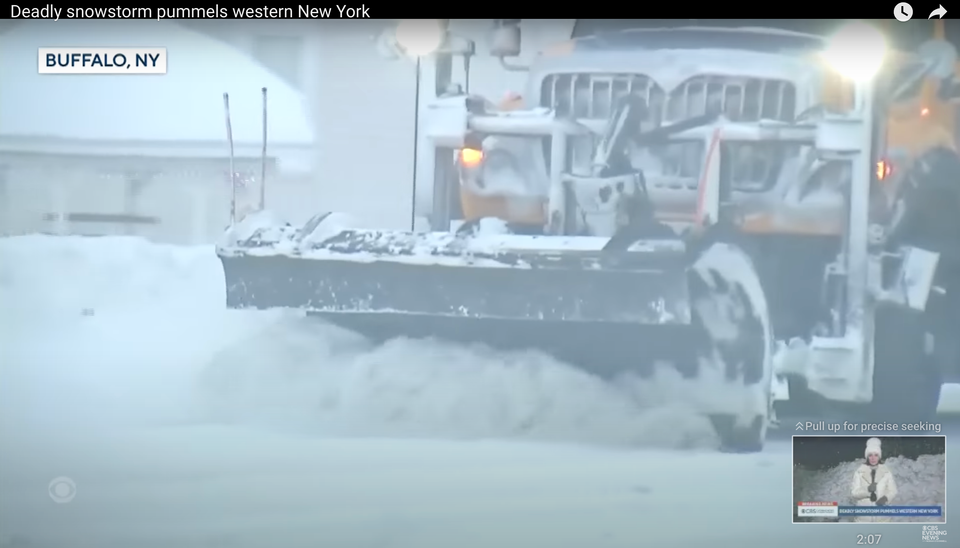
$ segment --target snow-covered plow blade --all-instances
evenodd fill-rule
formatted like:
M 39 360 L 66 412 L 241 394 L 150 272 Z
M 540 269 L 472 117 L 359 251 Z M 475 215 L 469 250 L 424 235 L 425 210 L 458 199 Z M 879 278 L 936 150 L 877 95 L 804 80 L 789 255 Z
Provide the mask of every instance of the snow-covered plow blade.
M 764 296 L 748 257 L 736 247 L 720 242 L 691 249 L 680 239 L 621 241 L 617 238 L 404 232 L 323 228 L 322 216 L 300 229 L 275 226 L 253 230 L 240 226 L 217 249 L 225 271 L 227 305 L 231 308 L 296 308 L 381 342 L 394 337 L 431 338 L 483 344 L 501 350 L 538 349 L 589 373 L 611 379 L 627 372 L 644 379 L 664 364 L 671 365 L 695 405 L 714 419 L 725 443 L 750 449 L 761 445 L 769 409 L 772 341 Z
M 608 238 L 523 236 L 519 235 L 485 236 L 346 230 L 322 242 L 293 247 L 294 240 L 265 241 L 258 238 L 219 251 L 225 273 L 229 308 L 298 308 L 379 340 L 400 336 L 444 338 L 462 342 L 482 342 L 498 348 L 539 348 L 583 367 L 600 369 L 599 374 L 623 367 L 643 367 L 641 355 L 666 357 L 676 355 L 678 341 L 664 346 L 666 333 L 689 329 L 691 317 L 685 275 L 688 260 L 683 243 L 677 240 L 641 241 L 619 251 L 604 250 Z M 659 327 L 649 341 L 642 341 L 644 328 Z M 625 342 L 630 350 L 619 354 L 614 347 Z

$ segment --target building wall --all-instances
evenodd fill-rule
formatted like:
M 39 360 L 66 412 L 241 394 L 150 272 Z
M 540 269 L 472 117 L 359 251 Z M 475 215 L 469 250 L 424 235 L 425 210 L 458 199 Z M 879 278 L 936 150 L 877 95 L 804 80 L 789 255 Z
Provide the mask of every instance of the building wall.
M 137 235 L 162 243 L 185 244 L 213 243 L 229 224 L 232 191 L 227 168 L 216 147 L 210 154 L 192 157 L 160 156 L 114 156 L 104 155 L 0 152 L 0 235 L 35 233 L 98 235 Z M 311 179 L 307 174 L 283 173 L 271 160 L 267 166 L 267 203 L 290 222 L 302 223 L 318 212 L 312 206 L 315 194 Z M 262 165 L 259 156 L 241 154 L 235 161 L 235 169 L 239 173 L 236 200 L 239 215 L 256 208 L 259 200 L 258 180 Z

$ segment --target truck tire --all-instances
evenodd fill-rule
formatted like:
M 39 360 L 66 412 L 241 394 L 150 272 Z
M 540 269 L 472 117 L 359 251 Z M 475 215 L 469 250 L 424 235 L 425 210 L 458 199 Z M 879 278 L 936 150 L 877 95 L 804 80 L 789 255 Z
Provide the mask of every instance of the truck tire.
M 717 386 L 718 392 L 734 389 L 738 399 L 735 412 L 713 412 L 708 415 L 720 442 L 720 451 L 731 453 L 752 453 L 763 451 L 773 406 L 772 386 L 774 338 L 765 294 L 757 272 L 749 256 L 738 246 L 725 243 L 714 243 L 701 253 L 688 272 L 693 323 L 702 333 L 700 340 L 704 342 L 699 359 L 702 366 L 721 370 L 723 386 Z
M 926 351 L 926 333 L 918 314 L 907 310 L 891 307 L 885 307 L 878 310 L 875 324 L 873 398 L 870 407 L 871 415 L 876 421 L 898 424 L 924 422 L 929 423 L 936 422 L 937 410 L 942 382 L 942 375 L 936 362 Z

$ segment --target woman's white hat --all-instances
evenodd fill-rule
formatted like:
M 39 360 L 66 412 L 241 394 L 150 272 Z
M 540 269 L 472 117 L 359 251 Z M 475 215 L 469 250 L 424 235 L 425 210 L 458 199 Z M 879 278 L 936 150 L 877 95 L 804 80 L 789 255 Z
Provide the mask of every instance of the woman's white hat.
M 866 446 L 864 456 L 866 457 L 872 454 L 876 454 L 878 457 L 882 457 L 881 442 L 880 438 L 869 438 L 866 443 Z

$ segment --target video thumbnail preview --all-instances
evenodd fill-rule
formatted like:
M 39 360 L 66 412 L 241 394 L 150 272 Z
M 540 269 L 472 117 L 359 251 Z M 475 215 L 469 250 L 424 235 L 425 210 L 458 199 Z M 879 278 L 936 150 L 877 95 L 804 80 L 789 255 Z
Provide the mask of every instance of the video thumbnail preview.
M 945 523 L 946 491 L 946 442 L 944 436 L 793 436 L 793 523 Z

